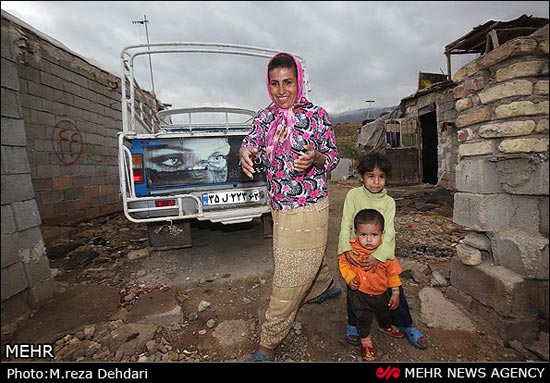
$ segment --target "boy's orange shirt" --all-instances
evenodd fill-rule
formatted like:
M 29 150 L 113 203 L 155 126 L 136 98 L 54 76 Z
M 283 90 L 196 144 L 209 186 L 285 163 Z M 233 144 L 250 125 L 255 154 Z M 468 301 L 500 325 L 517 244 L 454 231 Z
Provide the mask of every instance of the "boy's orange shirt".
M 348 285 L 357 275 L 357 279 L 360 283 L 358 290 L 364 293 L 375 295 L 379 295 L 383 293 L 390 287 L 397 287 L 401 285 L 399 275 L 402 270 L 396 258 L 383 262 L 379 262 L 374 273 L 372 269 L 367 271 L 358 266 L 351 265 L 347 260 L 344 254 L 339 256 L 339 267 L 341 274 Z M 367 250 L 361 246 L 357 237 L 349 241 L 352 247 L 359 255 L 355 258 L 359 258 L 372 253 L 376 250 Z

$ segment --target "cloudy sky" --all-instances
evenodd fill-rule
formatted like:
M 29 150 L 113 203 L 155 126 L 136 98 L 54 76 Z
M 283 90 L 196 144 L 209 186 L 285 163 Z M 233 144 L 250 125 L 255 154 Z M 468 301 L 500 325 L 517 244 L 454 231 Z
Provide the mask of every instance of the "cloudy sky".
M 520 1 L 480 2 L 459 1 L 445 2 L 225 2 L 164 2 L 160 1 L 48 2 L 2 1 L 1 8 L 62 43 L 71 50 L 117 75 L 121 74 L 120 52 L 126 46 L 146 43 L 145 25 L 132 23 L 147 17 L 149 42 L 212 42 L 249 45 L 291 52 L 305 58 L 311 84 L 310 100 L 333 113 L 362 108 L 393 106 L 416 90 L 419 72 L 444 73 L 447 69 L 444 47 L 489 20 L 508 21 L 524 14 L 548 18 L 549 2 Z M 268 104 L 264 75 L 266 62 L 261 59 L 191 55 L 186 57 L 170 55 L 152 55 L 154 86 L 159 99 L 176 107 L 187 107 L 209 105 L 241 107 L 255 110 Z M 148 59 L 144 56 L 136 61 L 139 84 L 147 88 L 151 87 Z M 454 55 L 452 61 L 452 73 L 474 57 Z

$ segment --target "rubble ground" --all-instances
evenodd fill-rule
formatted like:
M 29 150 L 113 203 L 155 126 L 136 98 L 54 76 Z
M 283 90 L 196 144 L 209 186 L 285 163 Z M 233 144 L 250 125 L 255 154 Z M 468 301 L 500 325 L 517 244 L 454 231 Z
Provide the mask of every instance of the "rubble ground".
M 192 225 L 193 248 L 149 249 L 145 224 L 130 223 L 121 213 L 70 227 L 47 227 L 44 231 L 50 266 L 55 273 L 57 290 L 55 298 L 45 306 L 2 328 L 2 343 L 53 343 L 56 361 L 246 361 L 257 347 L 261 319 L 269 299 L 272 267 L 271 238 L 264 238 L 260 220 L 229 227 L 204 223 Z M 446 297 L 455 245 L 470 231 L 452 222 L 452 194 L 431 185 L 389 187 L 389 192 L 396 200 L 396 252 L 403 269 L 402 280 L 415 323 L 432 344 L 427 350 L 416 349 L 405 339 L 394 339 L 375 329 L 372 335 L 379 361 L 516 361 L 548 359 L 548 341 L 530 351 L 520 345 L 504 341 L 489 324 Z M 291 332 L 276 351 L 277 361 L 360 361 L 359 349 L 344 341 L 346 317 L 345 294 L 320 304 L 307 304 L 301 307 Z M 330 205 L 330 227 L 327 255 L 329 265 L 339 284 L 344 285 L 337 268 L 336 251 L 342 206 L 347 190 L 358 185 L 356 180 L 329 183 Z

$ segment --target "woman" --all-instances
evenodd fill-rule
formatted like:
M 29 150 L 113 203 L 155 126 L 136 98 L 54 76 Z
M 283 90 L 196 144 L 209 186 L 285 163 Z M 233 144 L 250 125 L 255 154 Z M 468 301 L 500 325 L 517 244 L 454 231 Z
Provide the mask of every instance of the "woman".
M 291 53 L 278 53 L 270 60 L 267 70 L 267 86 L 270 97 L 274 104 L 256 114 L 251 131 L 243 140 L 239 154 L 243 172 L 249 177 L 253 178 L 255 159 L 259 156 L 265 162 L 267 175 L 268 191 L 274 225 L 273 236 L 274 271 L 270 301 L 261 330 L 259 350 L 253 355 L 252 361 L 274 361 L 274 350 L 289 333 L 300 305 L 305 302 L 321 303 L 326 299 L 340 294 L 341 290 L 335 283 L 328 270 L 324 255 L 327 241 L 329 204 L 326 174 L 336 166 L 339 160 L 338 151 L 329 117 L 324 109 L 309 102 L 303 94 L 303 73 L 301 63 Z

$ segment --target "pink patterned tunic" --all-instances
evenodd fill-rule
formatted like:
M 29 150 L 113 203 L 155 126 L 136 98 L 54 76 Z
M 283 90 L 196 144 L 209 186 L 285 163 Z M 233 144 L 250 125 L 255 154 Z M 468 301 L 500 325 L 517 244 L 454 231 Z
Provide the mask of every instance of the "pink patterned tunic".
M 329 116 L 323 108 L 307 103 L 298 110 L 295 115 L 297 119 L 292 130 L 290 153 L 286 152 L 283 144 L 276 144 L 274 148 L 274 158 L 270 161 L 266 156 L 266 135 L 271 123 L 275 119 L 276 107 L 259 110 L 254 119 L 251 132 L 244 138 L 241 147 L 256 147 L 265 162 L 269 197 L 273 210 L 288 210 L 320 201 L 328 196 L 326 173 L 334 169 L 339 161 L 338 149 Z M 309 144 L 317 151 L 325 156 L 326 160 L 323 169 L 313 166 L 304 172 L 298 173 L 294 170 L 294 159 L 298 158 L 303 147 Z

